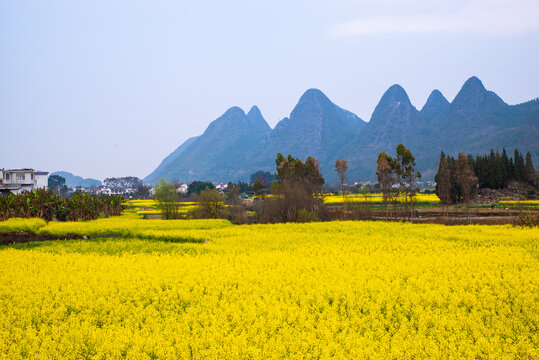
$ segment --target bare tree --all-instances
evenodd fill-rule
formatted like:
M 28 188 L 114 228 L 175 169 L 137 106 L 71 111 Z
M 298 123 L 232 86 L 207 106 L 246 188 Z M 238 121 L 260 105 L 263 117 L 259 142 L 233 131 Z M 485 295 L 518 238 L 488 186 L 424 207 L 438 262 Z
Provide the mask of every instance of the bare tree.
M 392 165 L 391 165 L 393 161 L 391 157 L 386 154 L 385 152 L 381 152 L 378 156 L 377 167 L 377 174 L 379 187 L 383 197 L 383 202 L 386 209 L 386 218 L 389 218 L 390 211 L 389 206 L 392 200 L 392 192 L 395 181 L 394 171 Z
M 227 215 L 225 204 L 226 199 L 224 195 L 220 194 L 216 189 L 211 189 L 207 188 L 200 192 L 197 203 L 198 206 L 190 215 L 196 218 L 209 219 L 225 218 Z
M 461 199 L 464 204 L 468 204 L 470 202 L 473 188 L 477 183 L 478 179 L 475 175 L 473 170 L 468 163 L 468 159 L 465 153 L 461 152 L 458 156 L 457 164 L 456 169 L 456 173 L 457 181 L 461 188 L 462 199 Z
M 304 221 L 305 215 L 308 214 L 317 216 L 324 211 L 324 207 L 321 193 L 324 180 L 319 170 L 319 164 L 317 160 L 309 156 L 304 163 L 299 159 L 295 159 L 290 155 L 286 158 L 278 152 L 276 161 L 277 181 L 272 184 L 272 197 L 267 197 L 260 203 L 259 220 L 263 222 L 287 222 Z
M 343 199 L 343 208 L 345 205 L 345 201 L 344 182 L 345 174 L 348 170 L 348 168 L 347 161 L 343 159 L 344 160 L 336 160 L 335 163 L 335 172 L 339 175 L 340 181 L 341 192 Z

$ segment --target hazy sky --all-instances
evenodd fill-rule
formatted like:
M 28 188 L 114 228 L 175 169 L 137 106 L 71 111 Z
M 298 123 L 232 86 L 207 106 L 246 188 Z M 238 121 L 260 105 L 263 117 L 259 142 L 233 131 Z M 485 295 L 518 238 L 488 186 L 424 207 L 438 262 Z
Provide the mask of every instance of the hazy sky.
M 85 177 L 146 176 L 171 152 L 189 137 L 201 134 L 210 122 L 235 104 L 247 110 L 256 103 L 271 127 L 289 113 L 307 88 L 319 88 L 335 103 L 368 121 L 383 92 L 392 84 L 399 83 L 405 88 L 415 106 L 421 109 L 431 90 L 438 88 L 451 101 L 467 78 L 474 75 L 510 104 L 524 102 L 539 95 L 539 0 L 411 0 L 201 1 L 138 1 L 92 0 L 38 1 L 2 0 L 0 6 L 0 168 L 30 167 L 49 171 L 66 170 Z

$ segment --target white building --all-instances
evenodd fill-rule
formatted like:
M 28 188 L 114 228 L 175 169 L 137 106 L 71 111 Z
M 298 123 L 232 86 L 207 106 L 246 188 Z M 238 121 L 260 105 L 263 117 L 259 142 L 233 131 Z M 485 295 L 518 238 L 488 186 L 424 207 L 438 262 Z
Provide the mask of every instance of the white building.
M 179 184 L 176 189 L 177 193 L 183 194 L 187 194 L 188 188 L 188 184 Z
M 36 171 L 32 169 L 1 169 L 0 172 L 1 177 L 0 180 L 0 193 L 6 193 L 10 192 L 16 194 L 26 191 L 32 191 L 38 188 L 47 188 L 48 180 L 48 172 Z
M 213 184 L 215 187 L 215 189 L 220 190 L 226 190 L 228 188 L 228 184 L 217 183 L 213 183 Z

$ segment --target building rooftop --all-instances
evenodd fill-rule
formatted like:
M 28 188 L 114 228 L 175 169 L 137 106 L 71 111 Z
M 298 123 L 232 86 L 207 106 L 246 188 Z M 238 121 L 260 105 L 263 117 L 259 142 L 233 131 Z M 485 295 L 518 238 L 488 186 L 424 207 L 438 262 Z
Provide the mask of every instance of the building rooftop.
M 28 168 L 24 168 L 20 169 L 2 169 L 3 172 L 34 172 L 34 169 Z

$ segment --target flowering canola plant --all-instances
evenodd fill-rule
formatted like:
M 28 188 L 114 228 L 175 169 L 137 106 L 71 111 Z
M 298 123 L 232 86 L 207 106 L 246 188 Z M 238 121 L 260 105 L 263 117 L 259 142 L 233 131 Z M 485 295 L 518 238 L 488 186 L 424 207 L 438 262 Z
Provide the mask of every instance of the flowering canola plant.
M 510 359 L 539 357 L 539 230 L 514 228 L 509 226 L 444 226 L 440 225 L 373 222 L 339 222 L 234 226 L 223 220 L 145 220 L 121 217 L 94 221 L 58 224 L 50 223 L 40 230 L 60 234 L 65 231 L 116 232 L 124 237 L 85 240 L 51 241 L 0 248 L 0 359 L 93 359 L 126 358 L 130 359 L 237 358 L 269 359 L 274 358 L 368 358 L 372 359 L 475 358 Z M 160 241 L 174 236 L 203 238 L 205 243 L 177 243 Z M 133 237 L 129 234 L 145 232 L 154 234 L 153 238 Z
M 4 221 L 0 221 L 0 232 L 18 232 L 22 231 L 29 232 L 36 232 L 40 228 L 46 226 L 46 221 L 40 218 L 10 218 Z

